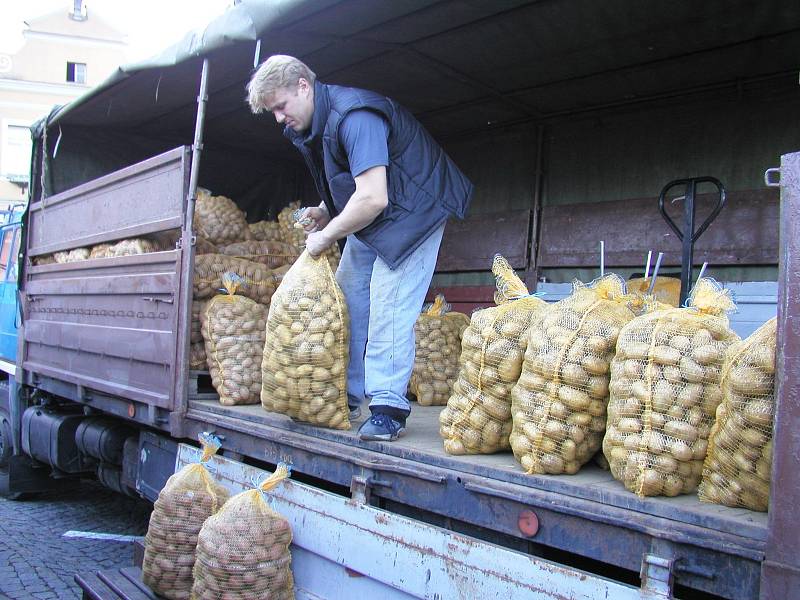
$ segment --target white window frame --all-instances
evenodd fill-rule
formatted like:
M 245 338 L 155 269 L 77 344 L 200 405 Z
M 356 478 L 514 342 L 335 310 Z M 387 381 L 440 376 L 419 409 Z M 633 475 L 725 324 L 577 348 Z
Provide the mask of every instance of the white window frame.
M 31 120 L 8 118 L 2 118 L 2 146 L 0 149 L 0 178 L 7 180 L 9 155 L 9 131 L 10 127 L 22 127 L 29 128 L 31 124 Z M 29 168 L 23 173 L 13 173 L 19 175 L 28 175 Z
M 73 66 L 73 72 L 74 80 L 71 81 L 67 79 L 67 83 L 79 85 L 87 85 L 88 73 L 88 64 L 70 60 L 67 60 L 67 68 L 71 63 Z M 78 67 L 82 67 L 83 71 L 83 81 L 80 81 L 78 74 L 79 70 Z

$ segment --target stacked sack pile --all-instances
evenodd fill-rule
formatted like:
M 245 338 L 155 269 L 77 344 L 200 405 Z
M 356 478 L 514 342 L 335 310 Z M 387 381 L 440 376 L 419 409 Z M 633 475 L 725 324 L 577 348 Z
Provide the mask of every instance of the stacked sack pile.
M 732 507 L 741 507 L 759 511 L 767 511 L 769 504 L 773 421 L 775 410 L 775 370 L 777 319 L 773 318 L 742 342 L 735 343 L 728 348 L 721 376 L 722 402 L 716 410 L 716 420 L 711 432 L 699 495 L 702 501 L 717 503 Z
M 287 415 L 293 419 L 319 426 L 341 429 L 350 429 L 346 389 L 346 374 L 349 356 L 349 316 L 343 294 L 337 283 L 328 259 L 325 255 L 315 258 L 305 251 L 287 272 L 273 297 L 268 316 L 266 341 L 263 354 L 261 403 L 266 410 Z
M 206 520 L 199 533 L 194 571 L 193 600 L 249 600 L 253 599 L 292 600 L 294 596 L 289 546 L 292 539 L 291 529 L 287 520 L 270 508 L 266 494 L 290 475 L 288 467 L 281 463 L 274 473 L 255 488 L 230 498 L 218 512 Z
M 612 475 L 630 490 L 641 496 L 673 496 L 693 492 L 700 481 L 714 417 L 722 396 L 720 389 L 721 370 L 726 349 L 739 338 L 730 328 L 726 314 L 735 307 L 728 293 L 710 279 L 700 279 L 693 290 L 686 307 L 648 311 L 629 322 L 620 332 L 616 355 L 612 361 L 607 430 L 603 443 L 603 451 L 610 465 Z
M 510 443 L 515 456 L 528 474 L 574 474 L 597 452 L 601 445 L 606 424 L 606 409 L 609 392 L 610 364 L 621 328 L 635 316 L 629 308 L 624 282 L 614 274 L 603 277 L 588 285 L 575 282 L 572 295 L 536 313 L 531 323 L 521 376 L 511 395 L 513 426 Z
M 463 334 L 461 355 L 459 361 L 459 373 L 446 407 L 440 414 L 440 431 L 446 452 L 454 455 L 495 453 L 509 449 L 509 436 L 512 430 L 511 407 L 511 390 L 521 374 L 523 356 L 526 350 L 530 323 L 535 314 L 547 305 L 542 300 L 530 294 L 504 257 L 498 255 L 494 258 L 492 270 L 496 278 L 495 306 L 475 312 Z
M 439 294 L 435 299 L 431 306 L 424 310 L 415 324 L 416 352 L 414 365 L 409 384 L 409 391 L 414 394 L 418 403 L 423 406 L 433 406 L 446 405 L 451 395 L 458 370 L 458 363 L 461 351 L 461 339 L 464 331 L 469 325 L 469 317 L 462 313 L 452 312 L 443 295 Z
M 207 302 L 201 312 L 201 330 L 205 343 L 205 352 L 212 382 L 219 395 L 220 403 L 224 405 L 255 404 L 259 402 L 261 390 L 261 364 L 264 345 L 267 310 L 266 306 L 236 293 L 240 282 L 236 275 L 228 273 L 223 278 L 226 293 L 217 295 Z
M 186 466 L 169 478 L 154 505 L 145 539 L 145 550 L 142 568 L 144 582 L 156 593 L 171 600 L 190 600 L 193 583 L 193 569 L 198 536 L 205 521 L 223 506 L 229 495 L 226 489 L 215 482 L 208 471 L 206 464 L 220 447 L 219 439 L 204 433 L 200 438 L 204 454 L 198 463 Z

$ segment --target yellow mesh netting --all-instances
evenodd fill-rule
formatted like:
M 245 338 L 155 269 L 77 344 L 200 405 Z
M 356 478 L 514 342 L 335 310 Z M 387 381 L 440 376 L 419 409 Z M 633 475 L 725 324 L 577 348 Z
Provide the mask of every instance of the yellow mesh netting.
M 197 233 L 213 244 L 218 245 L 249 239 L 251 235 L 244 213 L 240 210 L 234 201 L 224 196 L 213 196 L 206 190 L 198 189 L 194 220 L 194 227 Z
M 271 268 L 276 268 L 284 265 L 291 264 L 298 258 L 300 253 L 296 247 L 279 241 L 245 241 L 226 245 L 220 248 L 220 253 L 223 254 L 263 264 Z
M 609 274 L 588 285 L 575 282 L 573 294 L 535 315 L 531 323 L 528 344 L 521 375 L 511 394 L 513 425 L 510 443 L 515 456 L 527 473 L 548 474 L 575 474 L 600 448 L 605 428 L 606 405 L 608 401 L 609 367 L 620 330 L 634 315 L 628 308 L 624 282 L 617 275 Z
M 440 431 L 446 451 L 451 454 L 486 454 L 508 449 L 511 430 L 511 389 L 519 377 L 527 341 L 527 333 L 532 317 L 546 305 L 543 300 L 531 295 L 505 259 L 497 254 L 493 263 L 497 291 L 495 295 L 497 306 L 477 311 L 472 315 L 469 326 L 463 331 L 459 372 L 446 408 L 440 414 Z
M 218 513 L 207 520 L 200 531 L 197 546 L 197 559 L 194 566 L 194 585 L 192 589 L 192 600 L 218 600 L 253 599 L 290 600 L 294 598 L 289 546 L 292 540 L 291 527 L 286 519 L 270 508 L 265 494 L 289 476 L 287 465 L 279 465 L 274 474 L 254 489 L 240 493 L 229 500 Z
M 699 497 L 703 501 L 767 512 L 769 502 L 773 421 L 775 409 L 775 395 L 774 390 L 777 319 L 773 318 L 746 339 L 729 347 L 721 376 L 722 402 L 716 412 L 716 420 L 710 435 L 708 452 L 704 466 L 703 478 L 699 490 Z
M 255 404 L 259 402 L 261 390 L 261 367 L 265 337 L 267 307 L 245 297 L 236 294 L 240 279 L 234 274 L 227 273 L 222 277 L 226 293 L 218 295 L 207 302 L 201 316 L 202 333 L 205 343 L 207 361 L 214 388 L 218 391 L 220 403 L 224 405 Z
M 708 440 L 716 409 L 721 400 L 720 377 L 724 354 L 728 346 L 739 338 L 729 327 L 726 313 L 736 308 L 729 294 L 711 279 L 702 279 L 697 284 L 687 302 L 688 307 L 653 311 L 637 317 L 622 329 L 617 345 L 617 353 L 612 362 L 607 430 L 602 447 L 614 477 L 640 496 L 671 495 L 693 492 L 699 483 Z
M 203 455 L 200 462 L 186 466 L 169 478 L 155 503 L 145 540 L 145 552 L 143 562 L 143 580 L 155 593 L 172 600 L 189 600 L 193 582 L 192 568 L 195 562 L 195 551 L 200 530 L 206 519 L 218 511 L 228 498 L 229 494 L 225 488 L 214 482 L 205 465 L 220 446 L 219 440 L 204 433 L 200 438 L 203 449 Z
M 345 301 L 326 256 L 314 258 L 305 250 L 284 277 L 272 300 L 267 321 L 267 334 L 262 365 L 262 404 L 266 410 L 285 414 L 296 420 L 330 428 L 350 429 L 346 390 L 346 374 L 349 357 L 349 317 Z
M 679 279 L 668 277 L 661 277 L 656 280 L 652 295 L 656 300 L 665 306 L 678 307 L 680 303 L 680 293 L 681 283 Z M 627 289 L 629 294 L 646 295 L 653 278 L 649 277 L 647 278 L 634 278 L 627 281 Z
M 469 324 L 469 317 L 463 313 L 449 312 L 449 308 L 443 295 L 439 293 L 429 308 L 420 315 L 415 325 L 415 361 L 409 384 L 409 391 L 415 395 L 418 403 L 424 406 L 445 405 L 450 397 L 458 370 L 458 362 L 461 350 L 461 338 L 464 331 Z
M 276 221 L 265 221 L 267 220 L 249 224 L 249 228 L 253 239 L 259 241 L 282 241 L 283 238 L 280 224 Z
M 195 263 L 193 285 L 193 296 L 196 300 L 209 298 L 217 294 L 224 286 L 222 279 L 225 273 L 235 273 L 240 279 L 238 293 L 261 304 L 269 305 L 276 286 L 276 282 L 272 270 L 262 264 L 230 256 L 218 254 L 205 254 L 195 257 Z

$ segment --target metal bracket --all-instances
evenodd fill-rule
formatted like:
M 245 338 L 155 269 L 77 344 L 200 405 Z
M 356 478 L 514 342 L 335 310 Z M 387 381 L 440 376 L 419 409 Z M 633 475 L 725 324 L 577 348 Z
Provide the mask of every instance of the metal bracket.
M 764 182 L 766 186 L 771 187 L 780 187 L 780 176 L 781 172 L 780 168 L 768 168 L 764 173 Z M 773 181 L 772 175 L 776 175 L 776 177 Z
M 642 597 L 656 599 L 672 599 L 674 579 L 673 569 L 674 565 L 674 560 L 664 558 L 650 554 L 644 554 L 640 572 Z
M 393 485 L 391 481 L 375 479 L 371 476 L 357 475 L 353 475 L 350 488 L 351 492 L 351 499 L 357 503 L 370 504 L 372 487 L 382 487 L 391 488 Z

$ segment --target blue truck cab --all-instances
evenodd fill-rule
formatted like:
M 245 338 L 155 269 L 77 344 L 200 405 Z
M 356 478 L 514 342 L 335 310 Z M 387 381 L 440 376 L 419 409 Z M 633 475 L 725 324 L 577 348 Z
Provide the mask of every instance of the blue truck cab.
M 0 371 L 10 374 L 14 374 L 17 350 L 17 333 L 18 313 L 17 294 L 18 260 L 21 232 L 21 220 L 24 209 L 24 205 L 16 205 L 0 212 Z

